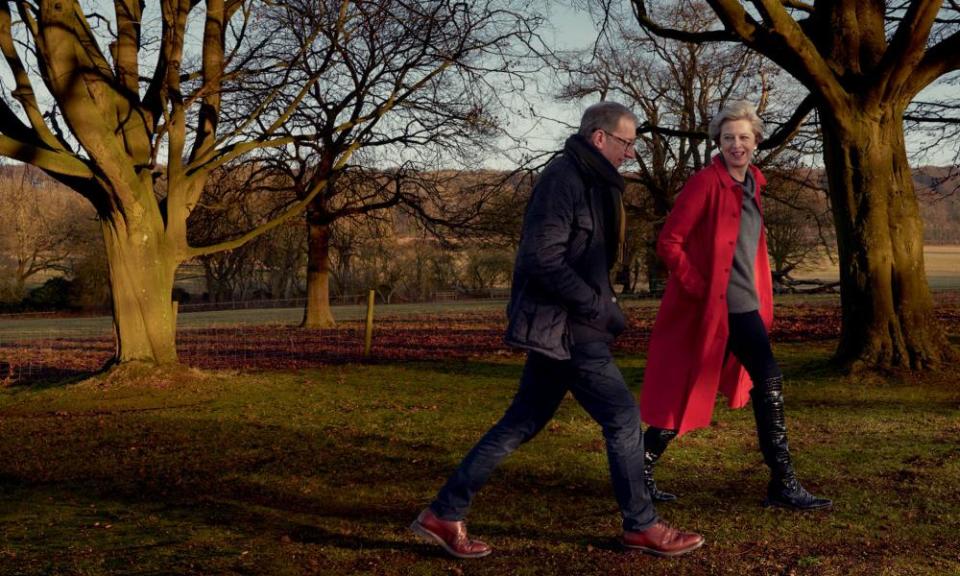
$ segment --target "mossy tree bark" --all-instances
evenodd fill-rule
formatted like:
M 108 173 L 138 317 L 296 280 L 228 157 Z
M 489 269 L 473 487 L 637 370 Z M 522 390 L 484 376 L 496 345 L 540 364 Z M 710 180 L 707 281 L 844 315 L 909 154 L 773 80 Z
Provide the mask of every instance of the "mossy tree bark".
M 825 155 L 829 168 L 827 172 L 838 241 L 842 303 L 843 329 L 836 357 L 842 363 L 855 366 L 924 368 L 937 365 L 951 354 L 949 343 L 935 317 L 923 260 L 923 225 L 905 152 L 901 114 L 883 115 L 864 114 L 859 107 L 846 113 L 842 121 L 824 121 Z

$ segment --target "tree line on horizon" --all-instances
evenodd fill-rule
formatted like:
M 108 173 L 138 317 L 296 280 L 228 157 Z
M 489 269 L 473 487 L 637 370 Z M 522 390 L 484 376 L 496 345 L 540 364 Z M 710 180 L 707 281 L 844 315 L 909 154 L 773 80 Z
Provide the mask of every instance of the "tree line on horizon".
M 473 172 L 467 175 L 448 170 L 441 174 L 453 197 L 462 197 L 461 207 L 471 204 L 471 195 L 458 190 L 483 186 L 491 190 L 480 195 L 488 201 L 465 228 L 439 236 L 403 207 L 385 208 L 374 218 L 345 220 L 335 225 L 331 238 L 328 304 L 363 297 L 373 289 L 381 302 L 425 301 L 440 293 L 484 295 L 509 288 L 520 219 L 530 189 L 505 171 Z M 0 234 L 0 308 L 6 312 L 48 310 L 109 311 L 110 297 L 107 268 L 94 212 L 70 190 L 30 166 L 0 166 L 0 217 L 8 224 Z M 307 228 L 301 219 L 294 219 L 240 247 L 183 263 L 174 288 L 174 299 L 183 304 L 302 299 L 307 295 Z M 792 291 L 784 277 L 810 269 L 835 252 L 831 222 L 815 217 L 830 210 L 822 188 L 823 170 L 804 170 L 783 182 L 772 176 L 772 187 L 792 186 L 792 192 L 774 191 L 775 199 L 765 207 L 773 274 L 782 291 Z M 960 245 L 960 178 L 951 167 L 924 167 L 915 171 L 914 178 L 920 197 L 927 245 Z M 624 294 L 656 293 L 656 281 L 647 265 L 656 227 L 641 207 L 650 203 L 651 193 L 631 178 L 626 195 L 631 211 L 628 233 L 628 262 L 617 278 Z M 228 234 L 250 226 L 252 215 L 270 211 L 242 204 L 274 200 L 244 193 L 240 178 L 217 178 L 216 201 L 194 214 L 204 222 L 196 227 L 211 236 Z

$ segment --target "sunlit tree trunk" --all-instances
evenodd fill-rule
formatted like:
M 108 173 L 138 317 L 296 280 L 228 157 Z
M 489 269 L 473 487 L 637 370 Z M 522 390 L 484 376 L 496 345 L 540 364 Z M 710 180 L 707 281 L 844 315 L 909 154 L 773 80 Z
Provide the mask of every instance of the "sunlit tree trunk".
M 906 155 L 902 121 L 899 115 L 872 115 L 848 109 L 842 121 L 824 121 L 825 158 L 837 234 L 842 292 L 842 331 L 836 359 L 855 368 L 861 366 L 922 368 L 935 365 L 952 356 L 952 351 L 934 314 L 923 261 L 923 225 Z
M 175 319 L 172 308 L 172 290 L 177 261 L 165 247 L 161 237 L 145 227 L 116 225 L 105 220 L 102 225 L 109 266 L 117 348 L 115 360 L 119 362 L 140 361 L 161 365 L 177 363 Z
M 336 325 L 331 309 L 329 296 L 330 264 L 330 227 L 312 206 L 308 211 L 307 219 L 308 237 L 307 298 L 303 320 L 301 326 L 305 328 L 328 328 Z

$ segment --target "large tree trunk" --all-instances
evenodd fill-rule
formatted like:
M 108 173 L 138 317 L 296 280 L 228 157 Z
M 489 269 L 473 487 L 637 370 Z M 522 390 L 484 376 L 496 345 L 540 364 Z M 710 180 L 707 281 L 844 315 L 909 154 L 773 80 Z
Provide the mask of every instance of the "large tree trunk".
M 657 254 L 656 249 L 657 243 L 667 217 L 673 205 L 673 190 L 668 191 L 664 186 L 649 187 L 649 192 L 653 201 L 653 223 L 650 240 L 644 244 L 645 261 L 649 292 L 654 295 L 659 296 L 663 294 L 668 276 L 668 270 Z
M 329 251 L 330 245 L 330 225 L 319 218 L 311 207 L 307 216 L 308 238 L 308 255 L 306 297 L 305 311 L 301 326 L 305 328 L 328 328 L 336 325 L 330 305 L 329 293 L 330 263 Z
M 857 118 L 823 119 L 826 168 L 838 241 L 842 295 L 842 329 L 836 360 L 853 368 L 879 368 L 906 367 L 916 369 L 933 366 L 954 355 L 935 316 L 926 277 L 923 256 L 923 225 L 906 155 L 902 123 L 900 115 L 875 117 L 863 112 L 846 111 Z
M 18 264 L 18 267 L 16 275 L 15 288 L 14 286 L 16 298 L 22 299 L 26 292 L 26 276 L 24 272 L 24 267 L 22 264 Z
M 177 262 L 174 255 L 165 250 L 157 235 L 148 230 L 117 227 L 105 219 L 102 225 L 109 267 L 117 348 L 115 361 L 120 363 L 138 361 L 161 365 L 177 363 L 175 319 L 172 308 L 172 289 Z

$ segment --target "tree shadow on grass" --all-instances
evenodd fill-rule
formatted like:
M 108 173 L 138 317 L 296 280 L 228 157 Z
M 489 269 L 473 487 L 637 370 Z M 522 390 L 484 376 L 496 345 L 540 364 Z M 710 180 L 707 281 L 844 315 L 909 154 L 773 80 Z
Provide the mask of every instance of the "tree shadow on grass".
M 325 543 L 350 548 L 410 548 L 414 539 L 405 529 L 426 503 L 425 491 L 437 490 L 451 469 L 447 448 L 439 443 L 400 439 L 380 434 L 339 432 L 335 437 L 321 431 L 312 433 L 250 424 L 215 425 L 174 415 L 106 414 L 88 418 L 65 418 L 42 425 L 43 421 L 57 418 L 40 416 L 20 421 L 22 431 L 35 427 L 59 430 L 43 443 L 15 446 L 10 441 L 0 448 L 0 483 L 22 494 L 53 488 L 87 498 L 123 503 L 130 508 L 164 503 L 190 523 L 222 526 L 255 534 L 265 529 L 305 542 Z M 569 501 L 571 506 L 585 497 L 613 504 L 608 482 L 583 481 L 575 492 L 551 474 L 525 468 L 500 472 L 494 482 L 504 491 L 538 499 L 543 510 L 553 501 Z M 522 528 L 506 530 L 509 536 L 572 542 L 583 541 L 583 537 L 537 528 L 527 521 Z M 370 535 L 382 532 L 388 535 L 382 538 Z
M 5 378 L 0 378 L 0 387 L 5 387 L 17 391 L 35 391 L 68 386 L 99 375 L 105 372 L 109 367 L 102 367 L 97 369 L 67 368 L 44 364 L 45 365 L 32 366 L 28 369 L 19 369 L 15 366 L 9 370 Z
M 0 503 L 27 503 L 46 512 L 20 515 L 28 530 L 54 530 L 64 566 L 78 558 L 73 551 L 109 543 L 110 554 L 148 565 L 187 559 L 198 564 L 193 573 L 200 573 L 220 559 L 252 548 L 261 561 L 248 573 L 270 573 L 265 565 L 294 553 L 322 559 L 323 566 L 347 572 L 360 555 L 384 562 L 437 562 L 448 557 L 438 546 L 417 538 L 407 527 L 456 464 L 444 437 L 406 437 L 364 426 L 336 429 L 336 433 L 317 428 L 301 429 L 217 417 L 193 410 L 144 413 L 115 412 L 81 417 L 34 416 L 0 430 Z M 635 561 L 619 547 L 615 505 L 606 470 L 567 473 L 536 458 L 500 468 L 480 496 L 470 529 L 479 537 L 491 539 L 499 554 L 485 570 L 506 570 L 515 562 L 591 563 L 608 567 Z M 752 539 L 733 549 L 735 562 L 745 553 L 747 573 L 756 553 L 796 556 L 795 545 L 828 553 L 832 542 L 811 535 L 811 527 L 831 515 L 780 514 L 759 509 L 767 474 L 754 453 L 755 462 L 733 470 L 718 463 L 706 468 L 701 461 L 667 462 L 662 488 L 677 490 L 682 502 L 658 508 L 664 519 L 683 529 L 711 528 L 729 516 L 742 517 L 750 539 L 765 531 L 785 537 L 783 546 L 759 545 Z M 99 540 L 90 524 L 102 517 L 115 518 L 115 530 L 126 530 L 123 540 Z M 40 544 L 11 543 L 22 559 L 40 563 Z M 730 544 L 722 544 L 701 558 L 719 561 L 730 560 Z M 851 490 L 856 479 L 833 488 L 832 496 Z M 164 547 L 149 548 L 156 540 L 165 542 Z

